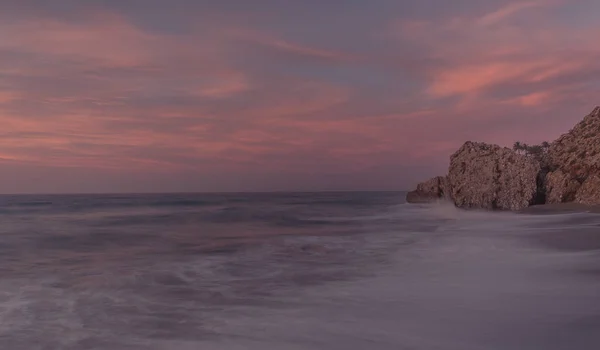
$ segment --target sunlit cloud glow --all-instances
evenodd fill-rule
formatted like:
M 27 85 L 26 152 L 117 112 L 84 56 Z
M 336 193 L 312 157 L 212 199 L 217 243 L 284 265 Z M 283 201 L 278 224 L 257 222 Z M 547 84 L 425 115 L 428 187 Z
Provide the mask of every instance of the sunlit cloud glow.
M 61 191 L 188 191 L 328 189 L 406 189 L 422 178 L 444 170 L 450 153 L 468 139 L 509 144 L 517 139 L 531 143 L 558 137 L 598 103 L 600 88 L 600 23 L 590 14 L 600 12 L 600 5 L 592 1 L 547 1 L 461 0 L 458 5 L 428 0 L 416 7 L 412 1 L 378 0 L 348 7 L 342 14 L 337 7 L 313 1 L 287 6 L 259 2 L 251 11 L 247 6 L 231 6 L 236 0 L 210 5 L 179 0 L 168 6 L 150 1 L 143 12 L 131 2 L 90 1 L 67 12 L 58 10 L 63 0 L 54 4 L 33 0 L 1 9 L 0 30 L 0 171 L 12 177 L 0 192 Z M 314 14 L 310 20 L 298 21 L 297 12 Z M 44 175 L 44 181 L 26 175 L 33 171 Z M 419 11 L 421 5 L 438 8 L 435 12 Z

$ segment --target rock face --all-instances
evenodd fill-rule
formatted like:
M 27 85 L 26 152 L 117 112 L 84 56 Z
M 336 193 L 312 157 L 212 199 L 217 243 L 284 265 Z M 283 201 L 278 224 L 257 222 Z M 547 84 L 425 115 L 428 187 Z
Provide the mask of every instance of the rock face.
M 547 202 L 554 203 L 569 202 L 573 201 L 584 204 L 600 204 L 600 183 L 597 178 L 600 174 L 600 107 L 597 107 L 571 130 L 552 143 L 548 152 L 548 161 L 551 172 L 546 180 Z
M 483 143 L 466 142 L 451 158 L 448 179 L 451 190 L 451 197 L 457 206 L 463 208 L 473 208 L 511 210 L 519 210 L 537 202 L 538 192 L 537 180 L 541 169 L 539 162 L 532 158 L 518 154 L 510 149 Z
M 600 203 L 600 177 L 598 174 L 594 174 L 587 177 L 586 179 L 579 188 L 575 195 L 575 202 L 588 205 L 596 205 Z
M 417 189 L 408 193 L 406 199 L 408 203 L 427 203 L 439 200 L 445 198 L 449 195 L 449 191 L 448 182 L 446 177 L 438 176 L 421 183 L 417 185 Z
M 572 178 L 559 169 L 557 169 L 547 174 L 545 182 L 546 198 L 546 203 L 553 204 L 571 202 L 575 200 L 575 195 L 581 184 L 576 180 Z

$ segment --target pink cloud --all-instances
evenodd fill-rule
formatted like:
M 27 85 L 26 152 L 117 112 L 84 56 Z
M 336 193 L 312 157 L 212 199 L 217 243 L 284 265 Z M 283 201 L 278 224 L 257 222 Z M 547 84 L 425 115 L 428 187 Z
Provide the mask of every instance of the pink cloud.
M 229 30 L 228 34 L 234 38 L 238 38 L 268 48 L 282 52 L 300 56 L 312 57 L 313 58 L 331 61 L 346 62 L 357 61 L 361 59 L 360 56 L 353 54 L 330 49 L 314 47 L 312 46 L 291 42 L 268 33 L 255 30 L 243 29 L 236 29 L 234 30 Z
M 556 97 L 553 91 L 544 91 L 540 92 L 536 92 L 522 96 L 517 98 L 517 102 L 526 107 L 539 106 L 547 103 Z
M 40 54 L 66 55 L 99 60 L 108 64 L 129 66 L 139 64 L 150 55 L 147 47 L 156 39 L 142 32 L 118 16 L 107 13 L 101 13 L 83 24 L 70 24 L 56 20 L 42 19 L 31 19 L 8 21 L 3 21 L 0 25 L 0 47 L 8 49 L 18 49 Z
M 251 84 L 248 78 L 242 72 L 230 72 L 227 74 L 221 74 L 221 79 L 215 79 L 215 82 L 211 85 L 202 87 L 196 91 L 197 94 L 204 97 L 219 98 L 226 98 L 248 90 L 251 88 Z
M 284 94 L 278 97 L 276 92 L 272 99 L 266 99 L 260 106 L 246 110 L 244 114 L 249 118 L 255 118 L 268 121 L 272 119 L 278 119 L 293 116 L 298 116 L 317 113 L 326 113 L 327 110 L 336 106 L 342 105 L 350 99 L 351 91 L 344 87 L 330 84 L 307 81 L 294 81 L 292 87 L 285 87 Z
M 481 17 L 477 20 L 477 24 L 482 25 L 490 25 L 497 24 L 518 13 L 523 11 L 540 7 L 548 6 L 552 4 L 552 2 L 545 0 L 535 0 L 533 1 L 523 1 L 510 3 L 502 7 L 495 11 L 488 13 Z
M 19 95 L 17 92 L 11 91 L 1 91 L 0 89 L 0 104 L 3 103 L 5 103 L 16 99 L 20 96 Z
M 484 88 L 507 81 L 515 79 L 536 68 L 542 64 L 535 62 L 520 63 L 502 62 L 488 62 L 464 66 L 452 67 L 432 74 L 432 82 L 427 92 L 436 97 L 443 97 L 458 94 L 463 94 L 476 93 Z
M 469 63 L 462 65 L 458 64 L 453 67 L 445 68 L 431 74 L 431 83 L 427 92 L 435 97 L 442 97 L 456 95 L 477 95 L 485 91 L 485 89 L 509 82 L 532 82 L 537 83 L 547 81 L 560 76 L 585 70 L 596 66 L 596 62 L 592 62 L 586 57 L 571 59 L 565 57 L 555 56 L 553 57 L 538 57 L 506 58 L 502 60 L 488 60 L 484 58 L 481 62 Z M 536 93 L 543 93 L 541 90 Z
M 595 72 L 599 69 L 600 47 L 596 40 L 598 27 L 581 26 L 577 28 L 562 27 L 547 19 L 539 24 L 516 25 L 508 20 L 521 12 L 535 9 L 538 18 L 548 10 L 564 4 L 553 0 L 541 1 L 514 2 L 482 15 L 469 14 L 440 21 L 401 21 L 391 26 L 393 35 L 400 34 L 399 38 L 417 45 L 424 49 L 426 54 L 444 63 L 425 68 L 424 77 L 428 82 L 424 91 L 430 98 L 461 97 L 456 107 L 464 110 L 470 104 L 498 103 L 509 102 L 528 108 L 537 106 L 550 101 L 549 97 L 556 88 L 556 81 L 586 72 Z M 495 101 L 490 101 L 490 93 L 506 85 L 517 86 L 520 82 L 523 90 L 519 96 L 507 98 L 500 95 Z M 520 94 L 515 89 L 511 94 Z
M 3 125 L 0 159 L 47 166 L 86 167 L 102 170 L 175 172 L 180 171 L 280 173 L 307 172 L 357 172 L 397 164 L 426 168 L 430 162 L 441 169 L 449 154 L 467 139 L 506 143 L 525 136 L 541 139 L 563 128 L 562 108 L 592 100 L 599 89 L 589 81 L 600 69 L 596 25 L 569 28 L 550 22 L 522 23 L 512 20 L 535 11 L 540 16 L 553 5 L 542 0 L 502 5 L 485 13 L 465 13 L 447 18 L 395 21 L 392 35 L 367 44 L 362 52 L 358 44 L 348 39 L 345 47 L 357 47 L 356 51 L 339 50 L 335 42 L 324 44 L 325 40 L 290 40 L 283 31 L 243 27 L 234 21 L 210 24 L 212 31 L 193 27 L 176 35 L 144 30 L 125 17 L 110 13 L 99 13 L 86 21 L 73 22 L 45 19 L 17 19 L 0 23 L 0 50 L 18 53 L 0 62 L 4 85 L 0 87 L 0 121 Z M 545 126 L 533 131 L 524 130 L 544 118 Z
M 176 36 L 144 32 L 121 16 L 107 12 L 98 12 L 86 21 L 71 23 L 42 18 L 18 19 L 0 22 L 0 49 L 53 58 L 57 61 L 74 60 L 87 69 L 87 75 L 92 76 L 94 71 L 105 69 L 136 69 L 150 77 L 198 77 L 189 89 L 201 96 L 220 98 L 229 96 L 249 89 L 251 83 L 244 73 L 227 65 L 224 58 L 226 54 L 226 44 L 220 34 L 202 35 L 198 33 Z M 0 70 L 9 74 L 30 74 L 44 75 L 53 73 L 53 67 L 41 64 L 16 68 L 12 65 L 4 65 L 0 63 Z M 131 91 L 139 89 L 139 81 L 115 77 L 108 78 L 97 72 L 95 79 L 107 81 L 122 91 L 123 95 L 129 95 Z M 88 96 L 87 98 L 98 98 L 98 96 Z M 75 100 L 83 96 L 74 96 Z

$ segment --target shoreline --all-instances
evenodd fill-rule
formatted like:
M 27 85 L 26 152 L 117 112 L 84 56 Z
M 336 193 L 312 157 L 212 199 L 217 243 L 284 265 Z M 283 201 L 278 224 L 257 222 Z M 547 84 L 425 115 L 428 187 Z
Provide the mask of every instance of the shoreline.
M 600 214 L 600 205 L 589 205 L 577 203 L 569 202 L 571 203 L 547 204 L 543 204 L 530 206 L 521 210 L 517 211 L 517 213 L 526 214 L 530 214 L 547 215 L 551 214 L 572 213 L 587 213 Z

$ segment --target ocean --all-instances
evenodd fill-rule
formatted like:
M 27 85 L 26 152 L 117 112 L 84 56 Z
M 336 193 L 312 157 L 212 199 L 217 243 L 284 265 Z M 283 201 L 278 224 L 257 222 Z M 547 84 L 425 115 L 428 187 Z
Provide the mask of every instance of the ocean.
M 600 215 L 581 212 L 539 214 L 463 211 L 446 204 L 406 205 L 403 192 L 324 192 L 310 193 L 85 195 L 36 195 L 0 196 L 0 349 L 13 350 L 99 349 L 206 350 L 511 350 L 600 349 Z

